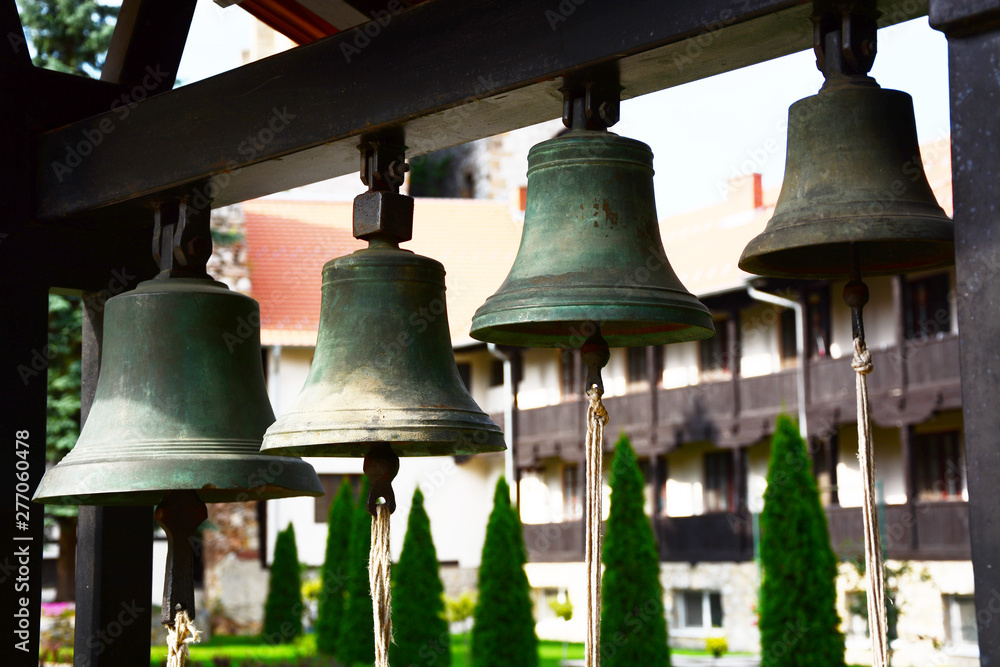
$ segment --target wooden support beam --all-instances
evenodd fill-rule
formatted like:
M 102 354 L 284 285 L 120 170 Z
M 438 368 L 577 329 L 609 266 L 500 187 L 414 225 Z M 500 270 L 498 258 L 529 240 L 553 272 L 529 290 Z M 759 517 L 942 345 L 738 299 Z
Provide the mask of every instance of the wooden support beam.
M 1000 665 L 1000 623 L 995 622 L 996 597 L 1000 591 L 1000 477 L 1000 412 L 997 408 L 997 378 L 1000 368 L 996 349 L 1000 334 L 1000 248 L 996 234 L 1000 205 L 995 185 L 1000 181 L 1000 152 L 996 151 L 997 109 L 1000 104 L 1000 87 L 995 66 L 1000 47 L 1000 6 L 995 2 L 973 2 L 969 0 L 931 0 L 930 24 L 947 35 L 949 48 L 950 107 L 957 288 L 965 446 L 968 475 L 970 533 L 976 598 L 977 618 L 994 620 L 978 623 L 979 658 L 983 665 Z
M 31 60 L 25 36 L 16 5 L 14 0 L 0 0 L 0 59 L 12 60 L 27 65 L 31 65 Z
M 143 98 L 167 91 L 173 88 L 196 5 L 196 0 L 124 0 L 121 6 L 108 52 L 101 73 L 101 80 L 120 84 L 130 89 L 138 86 L 143 89 Z
M 553 6 L 551 0 L 488 1 L 438 0 L 394 17 L 388 24 L 344 32 L 149 99 L 132 101 L 105 113 L 41 135 L 36 149 L 34 217 L 47 221 L 157 196 L 183 186 L 196 187 L 202 198 L 220 206 L 357 171 L 357 144 L 362 134 L 403 127 L 410 157 L 558 117 L 563 109 L 560 90 L 564 76 L 587 77 L 585 72 L 600 67 L 616 70 L 626 99 L 812 47 L 810 4 L 795 0 L 676 0 L 634 0 L 626 9 L 615 0 L 592 0 Z M 923 14 L 926 6 L 918 0 L 881 0 L 882 25 L 893 24 Z

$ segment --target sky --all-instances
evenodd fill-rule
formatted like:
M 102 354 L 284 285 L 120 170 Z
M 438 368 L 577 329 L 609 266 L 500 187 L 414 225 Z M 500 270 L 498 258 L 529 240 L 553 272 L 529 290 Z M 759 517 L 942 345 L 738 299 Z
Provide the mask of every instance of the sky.
M 810 50 L 623 102 L 620 121 L 612 131 L 648 143 L 653 150 L 658 214 L 662 217 L 724 201 L 727 182 L 731 177 L 756 171 L 763 174 L 764 188 L 780 186 L 784 167 L 787 109 L 793 102 L 816 93 L 823 81 Z M 879 31 L 878 55 L 871 74 L 883 87 L 906 91 L 913 97 L 920 143 L 933 141 L 949 134 L 947 44 L 944 35 L 930 28 L 925 17 Z M 187 84 L 239 66 L 243 50 L 249 47 L 252 17 L 235 5 L 224 10 L 210 0 L 199 0 L 179 72 L 180 84 Z

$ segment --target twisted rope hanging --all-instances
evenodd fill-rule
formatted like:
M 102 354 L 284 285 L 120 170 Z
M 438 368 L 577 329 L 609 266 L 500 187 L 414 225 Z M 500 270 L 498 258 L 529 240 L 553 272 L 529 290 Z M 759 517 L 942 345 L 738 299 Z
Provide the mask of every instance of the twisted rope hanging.
M 863 485 L 863 513 L 868 617 L 871 634 L 873 658 L 873 667 L 888 667 L 888 648 L 887 617 L 884 594 L 885 589 L 883 560 L 875 493 L 875 472 L 873 442 L 870 421 L 870 405 L 868 396 L 866 375 L 873 371 L 871 356 L 862 337 L 855 337 L 854 342 L 854 354 L 851 367 L 856 371 L 857 415 L 859 448 L 858 455 Z
M 189 644 L 199 642 L 200 634 L 184 609 L 177 612 L 173 625 L 167 625 L 167 638 L 168 654 L 167 667 L 184 667 L 189 659 Z
M 587 415 L 587 431 L 585 443 L 586 477 L 585 501 L 586 531 L 585 557 L 587 576 L 587 625 L 585 643 L 585 667 L 600 667 L 601 580 L 602 573 L 601 558 L 601 529 L 603 517 L 602 506 L 603 485 L 602 481 L 604 426 L 609 422 L 609 416 L 601 400 L 603 393 L 602 369 L 610 360 L 610 351 L 596 324 L 596 332 L 586 340 L 581 348 L 581 357 L 588 370 L 586 393 L 589 399 Z
M 602 471 L 604 427 L 610 418 L 601 400 L 603 390 L 595 383 L 587 393 L 590 400 L 587 415 L 587 432 L 585 448 L 586 464 L 586 555 L 587 585 L 587 631 L 585 645 L 585 667 L 599 667 L 600 657 L 601 577 L 601 526 L 603 517 L 602 508 Z
M 386 504 L 377 505 L 377 511 L 372 520 L 371 533 L 371 543 L 369 567 L 369 577 L 373 609 L 375 652 L 375 667 L 389 667 L 388 651 L 392 636 L 390 570 L 391 562 L 389 545 L 390 527 L 390 510 Z

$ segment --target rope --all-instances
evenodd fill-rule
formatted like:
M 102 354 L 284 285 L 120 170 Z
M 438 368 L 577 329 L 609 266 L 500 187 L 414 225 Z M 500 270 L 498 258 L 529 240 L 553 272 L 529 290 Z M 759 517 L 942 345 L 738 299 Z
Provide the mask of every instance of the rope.
M 369 578 L 373 610 L 375 650 L 375 667 L 389 667 L 389 659 L 388 648 L 392 638 L 391 603 L 390 572 L 391 562 L 389 545 L 391 509 L 386 505 L 382 504 L 377 506 L 371 529 L 371 545 L 369 567 Z
M 870 354 L 863 339 L 855 337 L 852 367 L 856 371 L 857 413 L 859 447 L 858 456 L 862 476 L 864 500 L 863 512 L 868 615 L 872 641 L 873 667 L 888 667 L 888 641 L 883 560 L 878 521 L 875 493 L 875 471 L 872 435 L 870 421 L 870 406 L 867 387 L 866 375 L 872 372 L 873 367 Z
M 587 631 L 585 645 L 585 667 L 599 667 L 600 661 L 601 574 L 601 552 L 602 496 L 603 492 L 602 475 L 604 427 L 610 418 L 601 400 L 602 391 L 595 383 L 587 393 L 590 400 L 587 415 L 587 432 L 585 448 L 586 464 L 586 557 L 587 583 Z
M 181 609 L 175 616 L 175 621 L 173 625 L 167 625 L 167 638 L 168 654 L 167 667 L 183 667 L 187 664 L 189 657 L 189 644 L 198 642 L 200 638 L 200 633 L 196 628 L 185 610 Z

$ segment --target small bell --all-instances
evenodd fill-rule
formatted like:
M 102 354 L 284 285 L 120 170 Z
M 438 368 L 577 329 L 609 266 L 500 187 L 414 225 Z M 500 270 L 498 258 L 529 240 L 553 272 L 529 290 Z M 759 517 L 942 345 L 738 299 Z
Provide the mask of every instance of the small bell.
M 309 456 L 365 456 L 375 443 L 388 443 L 397 456 L 465 455 L 505 450 L 501 429 L 476 405 L 460 378 L 452 349 L 445 300 L 444 268 L 439 262 L 397 247 L 412 236 L 413 198 L 390 191 L 373 190 L 354 199 L 354 235 L 369 242 L 369 247 L 329 261 L 323 269 L 321 320 L 314 359 L 304 386 L 292 407 L 267 430 L 261 452 Z
M 529 153 L 527 200 L 521 245 L 507 279 L 474 315 L 470 334 L 475 338 L 495 343 L 531 347 L 579 347 L 598 329 L 610 347 L 642 346 L 700 339 L 715 333 L 710 312 L 677 278 L 663 250 L 654 202 L 652 155 L 648 145 L 607 132 L 603 125 L 616 120 L 604 114 L 604 124 L 585 111 L 584 107 L 617 105 L 617 96 L 602 105 L 592 102 L 589 87 L 587 97 L 580 97 L 572 118 L 579 119 L 566 134 L 534 146 Z
M 789 110 L 787 157 L 784 179 L 775 210 L 764 231 L 748 244 L 739 262 L 740 268 L 751 273 L 773 277 L 848 279 L 856 270 L 865 275 L 890 275 L 945 266 L 954 262 L 953 224 L 937 202 L 924 173 L 917 140 L 912 98 L 904 92 L 882 89 L 867 73 L 874 59 L 875 19 L 846 14 L 843 29 L 837 21 L 830 27 L 817 18 L 817 51 L 819 68 L 826 73 L 826 82 L 818 94 L 794 103 Z

